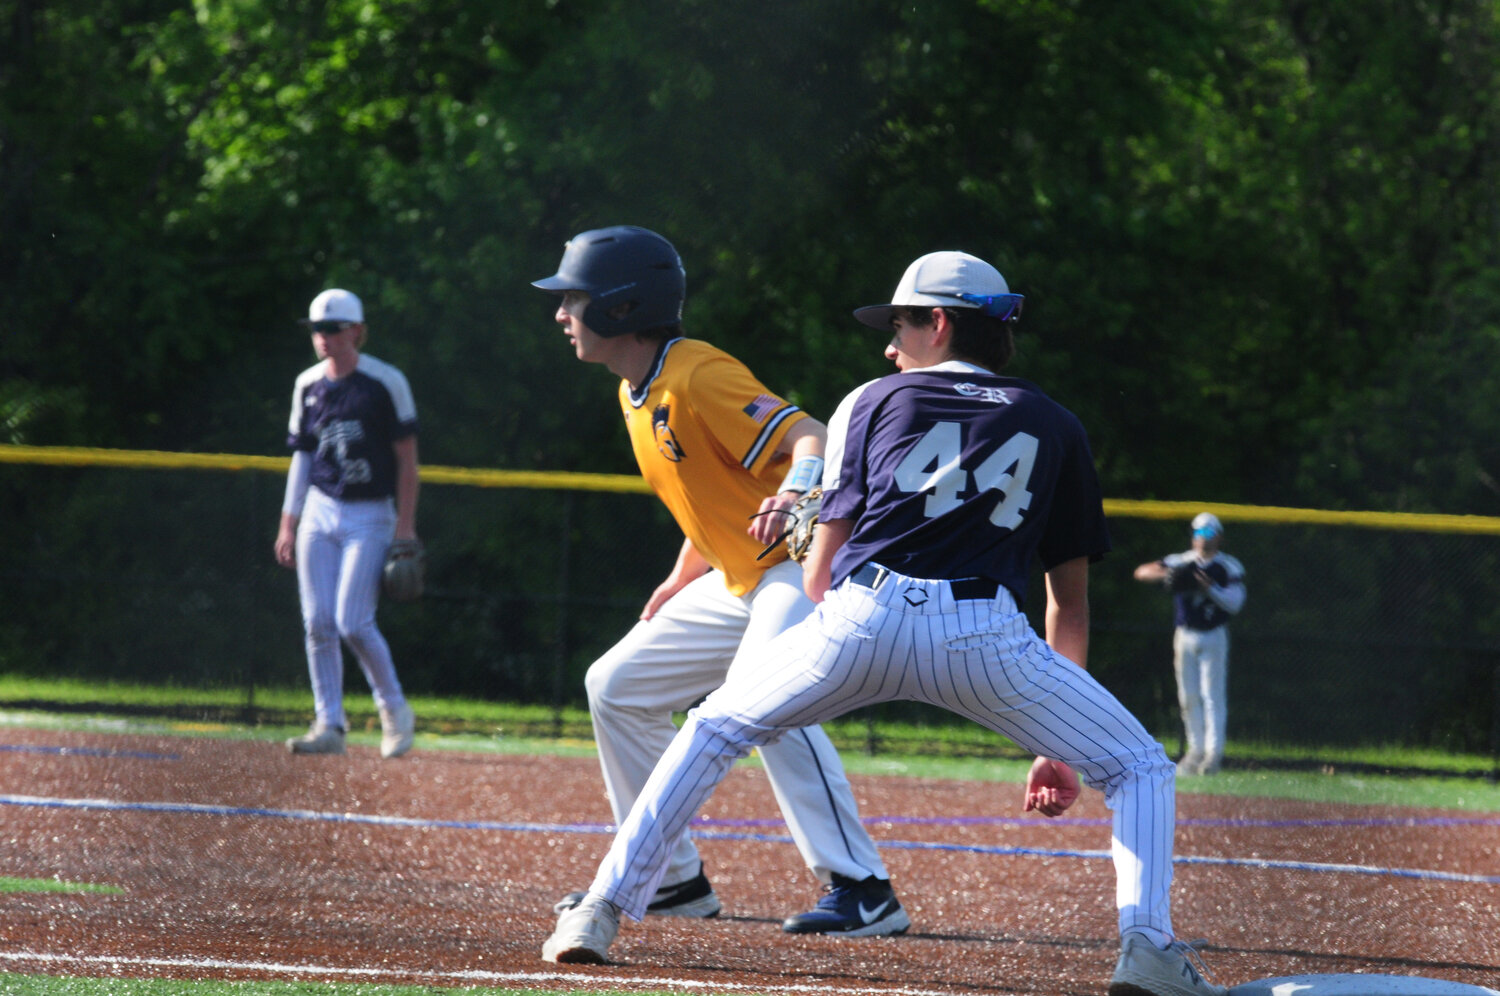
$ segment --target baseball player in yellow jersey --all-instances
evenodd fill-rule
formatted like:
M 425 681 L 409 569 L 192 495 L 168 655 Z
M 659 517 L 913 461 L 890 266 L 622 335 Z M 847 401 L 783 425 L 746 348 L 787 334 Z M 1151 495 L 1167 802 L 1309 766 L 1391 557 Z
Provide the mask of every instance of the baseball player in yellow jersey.
M 783 528 L 776 510 L 787 507 L 821 479 L 825 426 L 762 385 L 741 362 L 706 342 L 684 338 L 680 322 L 686 281 L 679 256 L 668 240 L 643 228 L 620 226 L 581 233 L 568 242 L 557 273 L 533 284 L 562 298 L 556 317 L 581 361 L 602 364 L 621 378 L 618 396 L 641 474 L 672 513 L 685 537 L 672 570 L 652 594 L 631 631 L 588 669 L 586 687 L 605 784 L 616 822 L 623 821 L 677 730 L 671 718 L 720 686 L 730 672 L 755 667 L 764 644 L 811 613 L 812 604 L 803 591 L 801 568 L 780 547 L 756 560 Z M 857 808 L 837 753 L 822 728 L 808 727 L 761 751 L 768 778 L 804 861 L 826 888 L 815 909 L 786 918 L 784 931 L 866 936 L 903 933 L 910 925 Z M 691 839 L 682 835 L 647 913 L 710 918 L 722 908 Z M 583 898 L 574 892 L 555 905 L 561 913 Z

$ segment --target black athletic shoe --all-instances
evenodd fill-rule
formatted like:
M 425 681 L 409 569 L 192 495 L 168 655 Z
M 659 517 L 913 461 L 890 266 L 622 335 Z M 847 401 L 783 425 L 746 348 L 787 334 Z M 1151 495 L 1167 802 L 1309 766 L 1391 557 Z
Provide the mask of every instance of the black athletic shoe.
M 860 882 L 834 872 L 833 880 L 813 910 L 787 918 L 783 924 L 783 932 L 798 934 L 821 933 L 856 937 L 901 934 L 910 927 L 910 919 L 897 899 L 889 881 L 872 876 Z
M 719 914 L 722 906 L 701 868 L 697 876 L 684 882 L 659 888 L 646 911 L 648 915 L 702 918 L 712 918 Z M 553 911 L 559 915 L 579 905 L 586 896 L 586 892 L 573 892 L 568 894 L 554 905 Z

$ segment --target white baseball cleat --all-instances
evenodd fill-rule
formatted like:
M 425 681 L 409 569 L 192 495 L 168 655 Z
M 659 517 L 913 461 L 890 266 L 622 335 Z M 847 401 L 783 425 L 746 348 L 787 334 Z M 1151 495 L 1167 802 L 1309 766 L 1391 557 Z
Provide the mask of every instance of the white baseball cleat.
M 1205 969 L 1195 948 L 1181 941 L 1175 941 L 1166 949 L 1159 949 L 1146 935 L 1133 931 L 1124 935 L 1119 958 L 1108 991 L 1108 996 L 1227 996 L 1227 989 L 1207 981 L 1203 976 Z
M 414 713 L 409 703 L 403 702 L 400 706 L 390 710 L 384 709 L 379 710 L 383 733 L 380 751 L 383 758 L 397 758 L 409 751 L 413 744 L 414 732 Z
M 1188 752 L 1177 763 L 1176 768 L 1178 776 L 1194 776 L 1199 774 L 1204 757 L 1198 753 Z
M 341 755 L 345 753 L 345 734 L 342 728 L 315 723 L 305 735 L 288 739 L 285 744 L 293 754 L 334 754 Z
M 542 952 L 543 961 L 564 964 L 607 964 L 609 947 L 617 935 L 619 926 L 619 911 L 614 905 L 597 896 L 590 894 L 578 905 L 561 914 L 554 932 L 544 944 Z

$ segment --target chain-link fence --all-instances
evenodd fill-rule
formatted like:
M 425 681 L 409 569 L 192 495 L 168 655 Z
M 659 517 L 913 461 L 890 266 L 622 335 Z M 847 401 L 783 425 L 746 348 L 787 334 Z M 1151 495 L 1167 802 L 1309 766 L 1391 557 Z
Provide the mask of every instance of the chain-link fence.
M 295 579 L 271 556 L 283 481 L 265 468 L 224 471 L 0 463 L 0 534 L 4 596 L 0 614 L 0 671 L 236 689 L 245 719 L 265 719 L 256 690 L 307 687 Z M 1227 526 L 1224 547 L 1246 565 L 1248 601 L 1231 626 L 1230 741 L 1304 748 L 1397 744 L 1500 756 L 1500 522 L 1449 533 L 1444 524 L 1388 517 L 1388 528 L 1328 523 L 1326 513 L 1263 515 L 1214 505 Z M 428 592 L 419 603 L 382 605 L 381 623 L 409 692 L 554 706 L 583 706 L 583 674 L 591 660 L 623 634 L 673 562 L 681 537 L 656 499 L 639 492 L 427 484 L 418 521 L 429 555 Z M 1189 506 L 1111 503 L 1115 551 L 1092 569 L 1093 628 L 1090 669 L 1172 747 L 1180 736 L 1171 666 L 1171 599 L 1162 588 L 1133 581 L 1135 564 L 1188 547 Z M 921 730 L 949 724 L 947 715 L 914 704 L 891 703 L 865 715 L 872 731 L 865 747 L 895 746 L 874 736 L 875 720 Z M 1037 618 L 1044 598 L 1037 578 L 1026 608 Z M 362 679 L 350 664 L 351 693 Z

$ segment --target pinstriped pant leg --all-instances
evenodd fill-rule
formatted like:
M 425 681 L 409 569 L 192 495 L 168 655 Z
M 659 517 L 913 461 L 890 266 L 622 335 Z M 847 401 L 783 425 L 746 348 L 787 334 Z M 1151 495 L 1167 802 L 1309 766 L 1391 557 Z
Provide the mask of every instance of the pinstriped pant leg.
M 759 750 L 767 776 L 794 841 L 812 873 L 826 885 L 836 873 L 860 882 L 869 876 L 887 880 L 889 874 L 869 833 L 860 821 L 856 799 L 835 746 L 821 727 L 815 725 L 792 731 L 777 740 L 760 745 Z M 812 612 L 813 604 L 802 592 L 802 569 L 788 560 L 769 570 L 752 596 L 751 620 L 728 675 L 730 681 L 746 669 L 759 676 L 766 662 L 766 648 L 773 639 Z
M 338 631 L 353 653 L 371 688 L 378 708 L 398 708 L 405 700 L 388 644 L 377 625 L 376 616 L 386 554 L 393 539 L 395 524 L 394 506 L 388 502 L 371 501 L 345 504 L 342 558 L 337 596 L 336 621 Z
M 336 503 L 313 490 L 309 494 L 296 538 L 297 576 L 305 636 L 305 645 L 317 724 L 341 727 L 345 724 L 343 706 L 343 660 L 336 619 L 340 568 L 342 555 Z
M 614 902 L 628 915 L 639 920 L 660 882 L 675 843 L 734 763 L 752 749 L 798 733 L 800 728 L 879 699 L 877 690 L 852 688 L 848 683 L 868 645 L 863 642 L 842 646 L 842 622 L 819 614 L 775 638 L 764 648 L 764 667 L 736 669 L 722 686 L 691 712 L 656 767 L 617 834 L 589 890 Z
M 939 701 L 1012 739 L 1027 750 L 1068 763 L 1087 785 L 1102 791 L 1113 814 L 1111 851 L 1115 866 L 1120 929 L 1148 926 L 1171 938 L 1170 899 L 1175 822 L 1175 770 L 1162 747 L 1118 699 L 1080 667 L 1057 654 L 1031 630 L 1023 615 L 1009 610 L 990 613 L 988 603 L 966 603 L 953 618 L 925 617 L 948 628 L 931 639 L 947 649 L 952 676 Z M 975 639 L 988 634 L 998 637 L 992 640 Z

